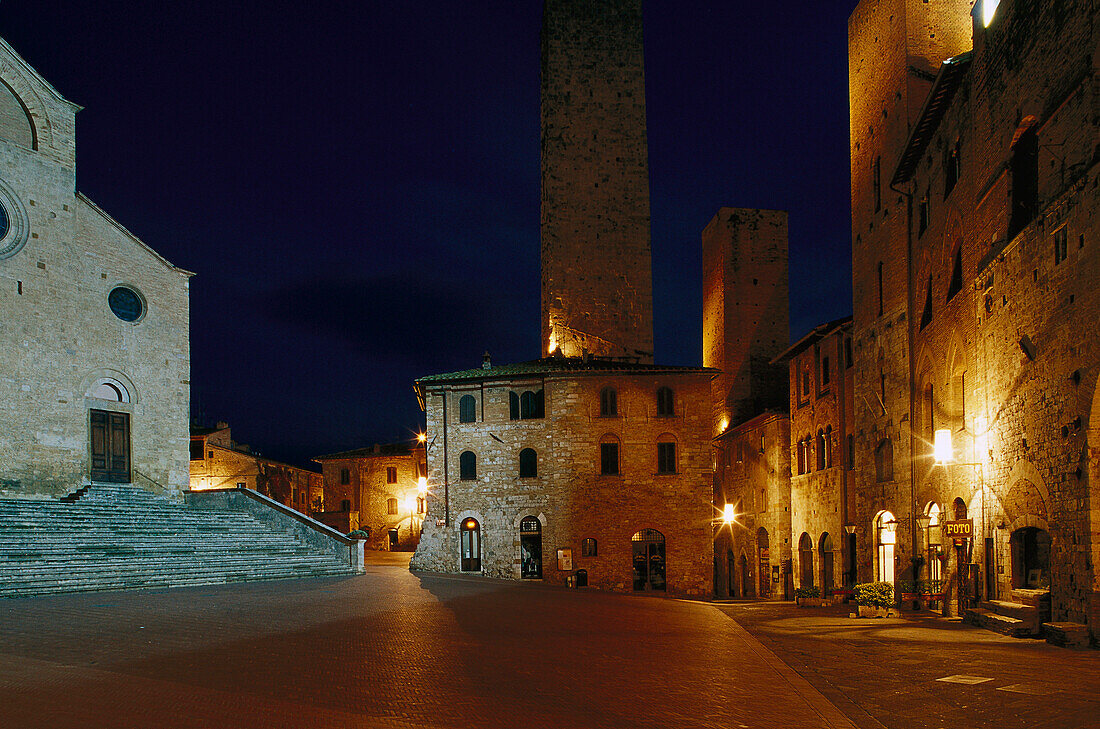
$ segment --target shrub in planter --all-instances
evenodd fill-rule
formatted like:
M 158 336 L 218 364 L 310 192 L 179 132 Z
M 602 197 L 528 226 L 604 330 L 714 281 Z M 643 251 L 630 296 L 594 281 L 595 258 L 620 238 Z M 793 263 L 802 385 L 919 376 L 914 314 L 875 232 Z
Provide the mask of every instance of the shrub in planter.
M 874 582 L 857 584 L 854 588 L 854 597 L 857 605 L 884 608 L 892 607 L 895 603 L 894 588 L 890 582 Z
M 357 529 L 348 533 L 346 537 L 357 539 L 369 539 L 369 533 L 361 529 Z
M 821 598 L 821 592 L 819 586 L 812 586 L 810 587 L 800 587 L 795 589 L 795 597 L 800 599 L 809 598 Z

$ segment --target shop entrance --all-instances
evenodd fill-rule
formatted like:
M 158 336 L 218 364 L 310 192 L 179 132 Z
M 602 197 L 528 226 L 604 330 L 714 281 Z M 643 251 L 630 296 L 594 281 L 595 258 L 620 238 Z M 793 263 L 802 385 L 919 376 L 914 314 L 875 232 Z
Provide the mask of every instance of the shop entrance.
M 664 591 L 666 587 L 665 537 L 659 532 L 652 529 L 644 529 L 634 534 L 631 539 L 632 543 L 633 567 L 633 590 L 638 591 L 653 590 Z
M 536 517 L 530 516 L 525 518 L 521 521 L 520 528 L 521 565 L 521 577 L 525 579 L 542 579 L 542 551 L 541 524 Z
M 1047 589 L 1050 585 L 1050 556 L 1051 538 L 1047 531 L 1034 527 L 1024 527 L 1013 532 L 1010 539 L 1010 545 L 1012 560 L 1012 588 Z

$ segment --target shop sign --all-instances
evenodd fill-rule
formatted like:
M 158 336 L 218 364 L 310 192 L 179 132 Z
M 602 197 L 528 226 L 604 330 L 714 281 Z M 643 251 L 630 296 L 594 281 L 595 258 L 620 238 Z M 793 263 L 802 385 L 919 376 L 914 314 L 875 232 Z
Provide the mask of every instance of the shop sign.
M 948 539 L 953 539 L 957 541 L 973 538 L 973 520 L 969 520 L 947 521 L 942 523 L 944 537 Z

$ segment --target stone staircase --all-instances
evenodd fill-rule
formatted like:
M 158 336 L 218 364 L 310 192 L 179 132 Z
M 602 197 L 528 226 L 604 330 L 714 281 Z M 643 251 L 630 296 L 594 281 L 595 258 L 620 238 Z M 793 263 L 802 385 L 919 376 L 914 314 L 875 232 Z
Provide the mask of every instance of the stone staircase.
M 292 529 L 280 529 L 242 511 L 190 507 L 130 485 L 94 484 L 59 500 L 0 499 L 0 598 L 63 592 L 157 588 L 247 581 L 352 574 L 357 571 L 347 560 L 307 542 Z
M 1011 591 L 1011 600 L 1004 601 L 998 600 L 983 601 L 979 608 L 967 609 L 965 615 L 966 622 L 1009 636 L 1022 638 L 1039 637 L 1042 633 L 1042 625 L 1051 619 L 1050 595 L 1048 590 L 1016 589 Z

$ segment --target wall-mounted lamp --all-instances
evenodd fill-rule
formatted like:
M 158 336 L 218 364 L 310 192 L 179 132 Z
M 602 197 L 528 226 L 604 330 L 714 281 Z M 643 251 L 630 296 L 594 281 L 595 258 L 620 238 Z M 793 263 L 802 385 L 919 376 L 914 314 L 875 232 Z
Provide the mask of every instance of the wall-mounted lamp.
M 934 456 L 936 464 L 943 465 L 954 461 L 952 439 L 952 434 L 950 429 L 937 429 L 934 434 Z
M 734 504 L 727 503 L 724 507 L 722 520 L 726 524 L 732 524 L 736 519 L 736 515 L 734 511 Z

